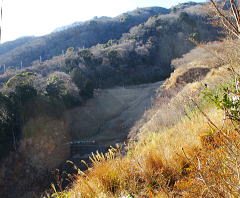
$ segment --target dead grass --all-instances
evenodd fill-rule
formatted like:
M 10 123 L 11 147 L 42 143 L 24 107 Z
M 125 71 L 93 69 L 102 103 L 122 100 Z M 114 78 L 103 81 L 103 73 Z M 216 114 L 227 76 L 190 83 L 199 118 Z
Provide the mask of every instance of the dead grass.
M 209 67 L 204 63 L 192 64 L 190 60 L 187 67 L 181 68 L 179 67 L 166 84 L 171 85 L 160 94 L 153 107 L 153 111 L 148 114 L 152 116 L 143 126 L 140 130 L 140 135 L 138 141 L 130 144 L 126 156 L 121 155 L 119 149 L 112 149 L 107 156 L 97 154 L 93 160 L 94 166 L 90 168 L 84 173 L 79 174 L 76 181 L 68 191 L 72 197 L 118 197 L 130 195 L 137 197 L 223 197 L 240 197 L 239 185 L 240 181 L 240 159 L 239 155 L 240 145 L 240 136 L 239 123 L 234 124 L 229 120 L 224 120 L 224 113 L 213 106 L 206 103 L 200 95 L 205 85 L 214 90 L 221 86 L 220 84 L 227 82 L 232 78 L 228 69 L 234 69 L 237 73 L 240 69 L 239 64 L 239 56 L 240 52 L 236 44 L 240 41 L 225 41 L 215 46 L 216 54 L 224 59 L 227 63 L 213 67 L 214 62 L 209 62 Z M 210 71 L 199 80 L 194 81 L 183 84 L 177 89 L 175 89 L 177 81 L 175 79 L 190 68 L 199 67 L 199 64 L 206 68 L 210 68 Z M 197 109 L 195 103 L 191 103 L 192 98 L 198 105 Z M 161 105 L 161 101 L 166 102 Z M 207 60 L 206 57 L 203 62 Z
M 94 167 L 90 168 L 85 174 L 78 177 L 76 182 L 69 192 L 76 197 L 122 197 L 120 196 L 131 194 L 137 197 L 147 196 L 148 197 L 159 197 L 159 194 L 166 195 L 166 197 L 172 197 L 175 193 L 174 189 L 176 184 L 179 183 L 186 173 L 186 168 L 190 166 L 188 161 L 185 155 L 192 156 L 195 151 L 200 149 L 202 145 L 202 137 L 211 134 L 211 129 L 207 123 L 204 116 L 196 114 L 191 121 L 186 119 L 174 127 L 170 129 L 161 130 L 161 133 L 157 132 L 144 133 L 134 147 L 128 151 L 127 155 L 123 157 L 114 157 L 108 160 L 102 158 L 99 160 L 95 159 Z M 213 120 L 219 120 L 219 112 L 209 111 L 208 115 Z M 118 156 L 117 152 L 112 155 Z M 216 124 L 221 125 L 221 122 Z

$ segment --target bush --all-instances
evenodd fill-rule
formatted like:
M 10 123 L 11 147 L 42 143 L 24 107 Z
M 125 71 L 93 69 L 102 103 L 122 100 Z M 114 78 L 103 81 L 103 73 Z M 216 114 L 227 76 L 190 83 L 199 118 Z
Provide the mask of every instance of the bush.
M 110 62 L 110 65 L 113 66 L 119 66 L 120 61 L 119 56 L 119 54 L 116 50 L 112 50 L 107 52 L 107 56 Z
M 52 76 L 49 77 L 47 81 L 46 91 L 48 96 L 55 98 L 59 98 L 64 94 L 65 90 L 64 86 L 63 88 L 63 83 L 65 83 L 61 80 L 59 80 L 57 76 L 52 75 Z
M 29 101 L 33 99 L 37 96 L 37 91 L 33 86 L 26 84 L 24 85 L 17 85 L 15 91 L 16 95 L 19 99 L 20 100 L 22 105 L 23 105 Z
M 16 104 L 14 96 L 7 96 L 2 93 L 0 93 L 0 159 L 6 155 L 7 153 L 15 148 L 16 150 L 17 143 L 20 137 L 20 131 L 21 133 L 20 126 L 20 119 L 19 108 L 18 104 Z

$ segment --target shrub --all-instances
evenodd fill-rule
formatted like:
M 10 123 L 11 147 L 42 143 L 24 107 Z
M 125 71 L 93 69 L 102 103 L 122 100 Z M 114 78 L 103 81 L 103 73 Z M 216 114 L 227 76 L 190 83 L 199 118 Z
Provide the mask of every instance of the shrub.
M 91 50 L 82 50 L 78 52 L 79 59 L 81 63 L 85 64 L 87 67 L 91 67 L 93 68 L 102 64 L 102 59 L 103 58 L 99 57 L 98 58 L 93 55 L 90 51 Z
M 15 91 L 17 97 L 18 97 L 22 104 L 23 105 L 29 101 L 33 99 L 37 96 L 37 90 L 32 86 L 27 84 L 25 85 L 17 85 Z
M 107 56 L 110 62 L 111 66 L 119 66 L 120 61 L 119 56 L 119 55 L 118 51 L 114 50 L 109 51 L 107 52 Z
M 18 74 L 17 74 L 11 78 L 7 81 L 6 85 L 9 89 L 10 87 L 14 88 L 19 85 L 32 84 L 37 75 L 35 73 L 31 72 L 23 72 Z
M 46 91 L 48 96 L 55 98 L 61 97 L 64 93 L 65 91 L 65 87 L 64 89 L 63 84 L 64 82 L 62 80 L 58 79 L 58 77 L 54 75 L 50 76 L 47 80 L 47 82 Z
M 5 156 L 8 152 L 14 149 L 16 149 L 18 141 L 20 137 L 20 121 L 19 106 L 16 104 L 14 96 L 7 96 L 2 93 L 0 93 L 0 159 Z

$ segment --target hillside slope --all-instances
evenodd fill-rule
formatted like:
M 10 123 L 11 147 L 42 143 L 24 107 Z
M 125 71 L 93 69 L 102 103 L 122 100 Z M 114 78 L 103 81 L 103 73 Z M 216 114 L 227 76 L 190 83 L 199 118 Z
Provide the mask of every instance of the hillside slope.
M 83 197 L 95 197 L 90 193 L 96 193 L 99 197 L 104 192 L 108 198 L 125 192 L 134 193 L 146 193 L 155 188 L 162 186 L 162 182 L 174 184 L 175 178 L 170 178 L 171 182 L 161 176 L 162 165 L 165 161 L 165 154 L 175 156 L 171 150 L 175 149 L 174 138 L 180 133 L 170 132 L 165 140 L 155 138 L 155 133 L 145 138 L 148 131 L 158 132 L 177 123 L 186 113 L 183 108 L 183 96 L 194 93 L 194 89 L 201 90 L 201 84 L 194 85 L 197 81 L 204 80 L 206 76 L 213 74 L 215 61 L 212 55 L 200 56 L 199 62 L 193 62 L 190 56 L 198 57 L 202 52 L 197 50 L 174 62 L 172 59 L 180 57 L 195 47 L 189 40 L 189 38 L 199 41 L 210 41 L 215 40 L 219 37 L 218 29 L 209 24 L 209 16 L 204 11 L 204 7 L 198 4 L 186 4 L 171 11 L 173 12 L 158 15 L 148 18 L 145 22 L 131 28 L 127 33 L 119 35 L 119 40 L 111 40 L 106 43 L 95 45 L 89 48 L 75 50 L 71 48 L 65 53 L 43 62 L 35 61 L 32 66 L 21 69 L 8 70 L 5 74 L 0 76 L 2 84 L 0 120 L 0 140 L 5 143 L 0 145 L 0 156 L 3 162 L 1 167 L 0 184 L 6 191 L 1 193 L 6 197 L 11 190 L 11 197 L 26 196 L 26 191 L 30 196 L 32 192 L 40 192 L 43 188 L 38 184 L 49 185 L 45 181 L 50 171 L 59 166 L 70 156 L 70 146 L 69 141 L 80 140 L 95 140 L 100 144 L 108 145 L 127 140 L 128 132 L 133 140 L 141 134 L 139 143 L 136 149 L 131 145 L 132 149 L 126 159 L 122 156 L 115 161 L 115 150 L 110 156 L 110 162 L 103 157 L 103 163 L 100 163 L 102 156 L 96 160 L 97 166 L 87 173 L 87 177 L 79 177 L 81 193 L 87 193 Z M 146 116 L 144 112 L 152 105 L 152 98 L 162 82 L 154 83 L 168 78 L 173 69 L 175 65 L 175 71 L 161 89 L 154 105 Z M 93 31 L 95 27 L 105 29 L 96 20 L 87 22 L 87 30 Z M 131 15 L 123 14 L 116 24 L 131 24 Z M 59 39 L 64 39 L 64 32 L 76 30 L 74 24 L 72 28 L 51 34 L 55 39 L 54 35 L 59 35 Z M 181 128 L 184 132 L 181 138 L 191 145 L 192 134 L 187 138 L 187 130 Z M 42 39 L 46 37 L 41 37 L 33 42 L 39 42 L 38 46 L 41 50 Z M 155 144 L 154 140 L 164 145 L 160 150 Z M 203 62 L 209 59 L 213 61 L 213 65 Z M 104 21 L 113 20 L 105 17 L 98 20 Z M 32 58 L 32 54 L 26 51 L 26 57 Z M 12 167 L 13 171 L 5 171 L 7 167 Z M 157 184 L 154 179 L 157 173 Z M 54 46 L 58 46 L 59 42 L 55 42 Z M 4 185 L 7 177 L 8 184 Z M 167 143 L 172 138 L 171 144 Z M 103 23 L 108 27 L 109 23 Z M 176 69 L 178 65 L 182 69 Z M 193 89 L 187 89 L 193 85 Z M 157 156 L 163 156 L 162 160 Z M 182 168 L 180 163 L 177 167 Z M 167 171 L 163 174 L 169 175 Z M 157 152 L 152 154 L 152 150 Z M 12 190 L 14 185 L 16 190 Z M 130 191 L 129 187 L 134 187 Z M 145 83 L 153 83 L 141 85 Z
M 64 195 L 86 197 L 144 197 L 214 197 L 239 197 L 238 185 L 239 179 L 238 174 L 239 166 L 235 164 L 239 161 L 239 110 L 240 100 L 233 97 L 239 93 L 236 78 L 239 79 L 239 40 L 228 40 L 220 43 L 210 43 L 193 50 L 182 58 L 173 62 L 177 69 L 163 85 L 154 102 L 153 108 L 147 114 L 145 120 L 139 128 L 140 133 L 137 141 L 129 144 L 127 153 L 122 154 L 118 147 L 110 150 L 105 156 L 97 154 L 92 158 L 93 166 L 84 173 L 79 174 L 73 185 L 61 194 Z
M 112 39 L 119 39 L 123 33 L 128 32 L 130 28 L 141 23 L 145 22 L 148 18 L 157 14 L 164 14 L 169 13 L 169 10 L 164 8 L 158 7 L 152 7 L 148 8 L 143 8 L 132 11 L 121 15 L 114 18 L 110 18 L 106 17 L 96 18 L 77 25 L 73 25 L 68 28 L 64 28 L 60 31 L 56 31 L 48 35 L 34 38 L 31 41 L 19 46 L 15 46 L 14 48 L 9 48 L 5 50 L 1 49 L 7 45 L 0 45 L 0 66 L 5 64 L 8 67 L 12 66 L 13 68 L 20 67 L 20 62 L 22 61 L 23 66 L 30 66 L 34 60 L 38 60 L 41 55 L 42 60 L 46 60 L 50 59 L 54 56 L 61 54 L 66 51 L 68 47 L 80 48 L 84 47 L 86 48 L 90 47 L 99 43 L 104 43 Z M 16 42 L 14 41 L 8 42 L 8 46 L 12 43 Z
M 92 81 L 95 87 L 108 87 L 116 85 L 125 85 L 146 83 L 160 81 L 166 79 L 173 70 L 171 65 L 171 61 L 176 58 L 180 58 L 184 54 L 188 52 L 196 46 L 189 39 L 194 39 L 199 42 L 206 42 L 216 40 L 222 35 L 217 31 L 220 30 L 209 23 L 210 18 L 208 14 L 204 12 L 205 7 L 197 4 L 169 14 L 155 16 L 148 19 L 147 22 L 141 24 L 130 29 L 129 33 L 124 34 L 119 40 L 97 45 L 87 49 L 81 50 L 66 59 L 66 66 L 70 74 L 75 77 L 81 74 L 84 75 L 92 76 Z

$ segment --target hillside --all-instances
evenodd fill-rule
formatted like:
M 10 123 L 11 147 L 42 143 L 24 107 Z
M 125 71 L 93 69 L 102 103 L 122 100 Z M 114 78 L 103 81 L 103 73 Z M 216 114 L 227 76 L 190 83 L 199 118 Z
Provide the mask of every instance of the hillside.
M 237 4 L 233 1 L 229 1 L 232 9 L 228 12 L 236 19 L 232 25 L 231 17 L 222 15 L 222 10 L 215 10 L 218 14 L 218 20 L 222 20 L 226 28 L 232 35 L 220 42 L 210 42 L 198 45 L 198 47 L 185 54 L 181 58 L 175 59 L 171 63 L 175 70 L 159 89 L 158 93 L 153 102 L 152 106 L 132 129 L 130 135 L 130 140 L 127 146 L 123 148 L 117 145 L 104 154 L 97 152 L 90 157 L 91 163 L 87 164 L 87 171 L 78 170 L 77 176 L 73 184 L 63 191 L 57 191 L 53 185 L 53 196 L 62 197 L 82 197 L 89 198 L 93 197 L 114 198 L 133 198 L 143 197 L 150 198 L 181 197 L 185 198 L 194 197 L 212 198 L 219 197 L 239 197 L 239 182 L 240 118 L 239 76 L 240 68 L 239 50 L 240 40 L 240 33 L 233 30 L 240 25 Z M 216 7 L 222 4 L 211 3 Z
M 42 61 L 37 60 L 28 65 L 23 64 L 23 68 L 16 67 L 17 63 L 12 69 L 8 68 L 4 74 L 0 76 L 1 87 L 0 100 L 0 189 L 0 196 L 8 198 L 23 197 L 37 197 L 54 182 L 58 190 L 63 191 L 63 198 L 68 193 L 82 197 L 116 197 L 128 195 L 153 197 L 161 187 L 164 193 L 175 193 L 174 185 L 184 175 L 178 174 L 179 169 L 185 171 L 182 162 L 174 153 L 177 147 L 185 146 L 185 139 L 187 145 L 199 146 L 198 136 L 189 135 L 192 127 L 185 128 L 185 121 L 182 126 L 181 120 L 190 120 L 186 125 L 191 125 L 195 122 L 207 130 L 205 124 L 190 116 L 197 110 L 195 106 L 189 102 L 188 97 L 199 98 L 202 89 L 202 83 L 210 84 L 213 89 L 218 82 L 219 73 L 226 74 L 226 65 L 232 61 L 219 61 L 218 54 L 220 58 L 226 58 L 222 45 L 229 46 L 226 53 L 230 54 L 238 49 L 230 46 L 233 42 L 213 42 L 223 36 L 217 27 L 209 23 L 211 18 L 205 9 L 205 4 L 186 3 L 169 9 L 164 9 L 156 7 L 139 9 L 113 18 L 103 17 L 61 28 L 46 36 L 28 39 L 14 43 L 6 43 L 6 48 L 0 58 L 12 61 L 20 61 L 19 57 L 33 60 L 39 59 L 39 50 L 47 53 L 41 55 Z M 68 161 L 66 166 L 71 166 L 78 175 L 71 178 L 72 187 L 64 191 L 65 184 L 61 187 L 61 175 L 66 179 L 69 175 L 61 169 L 65 165 L 65 161 L 71 158 L 73 141 L 82 143 L 87 142 L 94 142 L 94 148 L 107 147 L 118 142 L 122 145 L 125 140 L 130 142 L 126 149 L 117 147 L 105 155 L 93 156 L 91 167 L 84 173 L 78 170 Z M 207 47 L 197 48 L 190 40 L 198 42 L 210 42 Z M 204 107 L 205 101 L 199 100 Z M 173 142 L 179 137 L 179 143 Z M 182 136 L 177 132 L 184 131 Z M 184 104 L 189 104 L 186 110 Z M 59 179 L 53 182 L 53 177 Z M 176 132 L 175 127 L 180 125 Z M 167 137 L 162 139 L 161 134 Z
M 233 73 L 238 77 L 239 69 L 239 57 L 234 55 L 239 54 L 239 40 L 230 40 L 219 43 L 210 43 L 195 49 L 180 59 L 175 60 L 173 64 L 177 68 L 168 80 L 161 86 L 153 106 L 136 126 L 137 134 L 133 127 L 132 138 L 136 140 L 129 143 L 125 150 L 117 146 L 104 155 L 97 153 L 91 157 L 93 165 L 84 173 L 80 172 L 73 185 L 68 189 L 62 192 L 54 193 L 60 196 L 99 197 L 187 197 L 223 197 L 240 196 L 237 187 L 239 166 L 235 165 L 239 158 L 239 100 L 234 100 L 230 94 L 235 94 L 236 85 L 233 78 Z
M 38 73 L 41 75 L 46 76 L 55 71 L 60 71 L 69 74 L 80 90 L 85 89 L 87 85 L 90 90 L 94 88 L 100 88 L 123 85 L 146 83 L 159 81 L 167 78 L 172 71 L 171 62 L 172 59 L 180 57 L 189 51 L 194 48 L 194 44 L 188 39 L 195 39 L 200 42 L 206 42 L 218 39 L 220 35 L 217 28 L 209 24 L 209 17 L 199 4 L 188 4 L 183 7 L 175 10 L 168 14 L 160 14 L 149 18 L 145 23 L 132 27 L 129 31 L 125 33 L 117 40 L 109 40 L 105 43 L 96 45 L 89 48 L 74 50 L 76 51 L 69 51 L 48 61 L 41 62 L 35 61 L 31 67 L 25 68 L 20 71 L 29 71 Z M 10 70 L 0 77 L 0 81 L 5 82 L 19 71 Z M 11 58 L 7 55 L 5 53 L 4 58 Z M 99 27 L 105 27 L 105 25 L 101 26 L 99 22 Z M 146 12 L 153 9 L 148 8 Z M 133 15 L 137 15 L 134 10 Z M 58 34 L 65 32 L 63 31 Z M 71 29 L 65 31 L 70 31 Z
M 6 54 L 7 53 L 12 50 L 25 44 L 28 42 L 32 41 L 35 37 L 34 37 L 28 36 L 30 37 L 22 37 L 17 39 L 13 41 L 9 41 L 4 43 L 0 45 L 0 55 Z
M 16 41 L 8 42 L 8 48 L 4 50 L 1 49 L 2 48 L 6 47 L 6 45 L 0 46 L 0 65 L 4 65 L 4 64 L 8 67 L 19 68 L 22 60 L 23 68 L 31 65 L 33 61 L 38 60 L 41 55 L 42 60 L 46 60 L 50 59 L 54 56 L 61 54 L 66 51 L 69 47 L 80 48 L 86 48 L 90 47 L 99 43 L 104 43 L 112 39 L 119 39 L 123 33 L 128 32 L 130 28 L 134 26 L 144 22 L 150 17 L 159 14 L 164 14 L 169 13 L 168 9 L 157 7 L 153 7 L 151 8 L 144 8 L 132 11 L 121 15 L 114 18 L 103 17 L 99 18 L 95 18 L 89 21 L 84 22 L 77 25 L 70 25 L 69 28 L 64 28 L 60 31 L 55 31 L 47 36 L 37 37 L 26 43 L 21 45 L 17 45 L 13 48 L 11 48 L 10 44 Z

